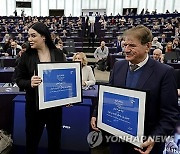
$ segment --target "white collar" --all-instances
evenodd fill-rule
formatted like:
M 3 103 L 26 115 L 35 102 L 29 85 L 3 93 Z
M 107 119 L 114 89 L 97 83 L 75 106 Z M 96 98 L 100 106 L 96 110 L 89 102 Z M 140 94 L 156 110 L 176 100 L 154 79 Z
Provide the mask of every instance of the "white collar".
M 135 64 L 139 66 L 135 71 L 139 69 L 144 66 L 147 62 L 149 58 L 148 54 L 147 54 L 146 58 L 141 62 L 137 64 Z M 132 64 L 129 60 L 129 65 L 131 65 Z

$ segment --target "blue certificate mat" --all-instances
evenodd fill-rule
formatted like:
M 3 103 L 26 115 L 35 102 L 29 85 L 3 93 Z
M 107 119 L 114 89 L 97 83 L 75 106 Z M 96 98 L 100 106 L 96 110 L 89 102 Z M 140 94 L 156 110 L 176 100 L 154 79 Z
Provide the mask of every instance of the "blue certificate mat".
M 73 103 L 81 102 L 82 97 L 81 84 L 81 70 L 80 63 L 75 62 L 73 63 L 46 63 L 38 64 L 38 76 L 40 76 L 43 82 L 39 85 L 38 89 L 39 97 L 39 109 L 51 108 L 52 107 L 64 105 L 68 104 Z
M 127 96 L 119 95 L 111 93 L 105 92 L 103 98 L 104 96 L 103 109 L 102 122 L 113 127 L 123 131 L 134 136 L 137 136 L 137 130 L 138 116 L 139 100 L 138 98 L 134 98 Z
M 146 92 L 121 88 L 106 86 L 102 86 L 102 84 L 99 88 L 99 100 L 98 113 L 98 117 L 97 126 L 102 129 L 122 139 L 126 140 L 131 138 L 133 140 L 129 140 L 126 142 L 129 142 L 137 146 L 141 146 L 139 145 L 144 142 L 142 141 L 144 140 L 140 141 L 138 137 L 142 137 L 142 138 L 143 140 L 144 131 L 144 120 L 145 110 Z
M 76 87 L 77 89 L 76 82 L 76 69 L 74 68 L 71 68 L 67 69 L 63 69 L 45 70 L 43 71 L 43 75 L 44 93 L 44 102 L 48 102 L 47 103 L 50 101 L 62 99 L 71 97 L 75 97 L 77 96 L 77 92 Z

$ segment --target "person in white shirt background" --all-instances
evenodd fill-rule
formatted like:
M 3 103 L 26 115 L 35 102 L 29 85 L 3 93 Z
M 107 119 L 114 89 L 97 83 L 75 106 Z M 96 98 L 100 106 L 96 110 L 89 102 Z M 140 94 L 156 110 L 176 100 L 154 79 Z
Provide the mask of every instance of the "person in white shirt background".
M 86 53 L 81 52 L 77 52 L 73 57 L 73 61 L 79 61 L 81 62 L 82 70 L 82 85 L 83 87 L 87 87 L 93 85 L 95 85 L 95 81 L 96 82 L 92 68 L 89 66 L 87 66 L 88 60 L 87 62 L 87 58 L 85 54 Z
M 155 49 L 153 52 L 153 59 L 162 63 L 163 63 L 164 58 L 162 54 L 162 50 L 160 49 Z
M 163 47 L 159 41 L 158 43 L 158 38 L 156 37 L 154 37 L 152 43 L 152 47 L 158 48 L 162 50 L 163 50 Z
M 98 70 L 105 71 L 106 69 L 106 65 L 108 54 L 109 54 L 109 50 L 107 46 L 105 46 L 105 42 L 103 41 L 101 41 L 101 43 L 100 47 L 97 48 L 94 53 L 94 56 L 96 60 L 97 68 Z

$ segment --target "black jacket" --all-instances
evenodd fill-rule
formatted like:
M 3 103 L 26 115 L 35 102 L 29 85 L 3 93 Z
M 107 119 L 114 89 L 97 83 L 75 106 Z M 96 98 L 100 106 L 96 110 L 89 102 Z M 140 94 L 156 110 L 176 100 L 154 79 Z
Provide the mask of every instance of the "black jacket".
M 7 52 L 9 55 L 10 56 L 14 56 L 18 55 L 18 54 L 20 51 L 20 49 L 18 48 L 16 48 L 16 55 L 14 52 L 13 54 L 12 48 L 8 48 L 7 51 Z
M 34 74 L 38 63 L 40 62 L 38 56 L 37 50 L 30 49 L 32 50 L 28 50 L 21 56 L 20 61 L 16 69 L 17 73 L 16 82 L 19 87 L 26 90 L 26 102 L 36 102 L 36 88 L 32 88 L 31 85 L 31 78 Z M 57 49 L 54 49 L 50 51 L 51 57 L 51 62 L 61 62 L 66 61 L 66 59 L 64 55 L 61 51 Z
M 136 88 L 137 89 L 142 90 L 149 91 L 149 97 L 147 98 L 145 116 L 145 128 L 144 126 L 145 131 L 144 134 L 148 136 L 149 135 L 155 136 L 160 135 L 170 135 L 173 131 L 178 120 L 180 115 L 178 108 L 178 102 L 176 82 L 175 79 L 174 72 L 173 68 L 167 65 L 163 64 L 160 63 L 150 58 L 149 58 L 148 62 L 144 65 L 144 68 L 142 73 L 137 83 Z M 128 70 L 129 65 L 128 61 L 124 60 L 120 61 L 117 61 L 114 66 L 113 70 L 111 74 L 109 83 L 113 86 L 124 87 L 126 86 L 126 77 Z M 97 112 L 97 106 L 94 111 L 93 116 L 96 116 Z

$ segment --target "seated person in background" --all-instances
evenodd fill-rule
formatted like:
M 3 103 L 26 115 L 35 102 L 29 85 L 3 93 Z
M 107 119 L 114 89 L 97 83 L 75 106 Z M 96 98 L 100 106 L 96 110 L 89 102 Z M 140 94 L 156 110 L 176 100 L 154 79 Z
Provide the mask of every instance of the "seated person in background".
M 18 44 L 17 40 L 14 40 L 16 44 L 16 48 L 20 49 L 21 50 L 22 49 L 21 45 Z
M 158 43 L 158 38 L 156 37 L 154 37 L 152 43 L 152 47 L 158 48 L 162 50 L 163 50 L 163 47 L 159 41 Z
M 3 45 L 3 52 L 7 52 L 7 49 L 11 47 L 11 43 L 9 39 L 6 39 L 4 44 Z
M 180 48 L 180 41 L 178 37 L 176 37 L 173 41 L 173 49 Z
M 64 48 L 63 47 L 63 43 L 61 39 L 59 41 L 58 39 L 58 43 L 57 41 L 56 47 L 62 51 L 66 56 L 68 55 L 68 51 Z
M 96 49 L 94 53 L 94 56 L 97 62 L 97 66 L 98 64 L 97 69 L 98 69 L 102 71 L 105 71 L 106 67 L 106 63 L 109 52 L 109 50 L 107 46 L 105 46 L 105 42 L 103 40 L 101 43 L 101 46 Z
M 165 34 L 162 34 L 158 41 L 162 44 L 162 45 L 167 43 L 167 39 Z
M 160 27 L 158 24 L 158 22 L 156 21 L 153 26 L 152 31 L 159 31 Z
M 171 23 L 167 23 L 165 26 L 165 29 L 170 30 L 174 29 L 173 28 L 172 24 Z
M 169 41 L 166 46 L 165 48 L 165 52 L 170 52 L 174 51 L 173 47 L 173 43 L 170 41 Z
M 17 43 L 24 43 L 24 38 L 20 32 L 16 38 Z
M 5 41 L 10 39 L 10 35 L 8 34 L 9 33 L 5 34 L 3 38 L 2 43 L 5 43 Z
M 180 28 L 175 27 L 175 37 L 179 37 L 180 35 Z
M 64 30 L 62 32 L 63 35 L 60 37 L 67 37 L 67 32 L 68 31 Z
M 162 63 L 163 63 L 163 59 L 162 50 L 160 49 L 155 49 L 153 52 L 153 59 Z
M 52 41 L 53 39 L 54 44 L 57 44 L 58 40 L 60 39 L 58 34 L 57 34 L 53 32 L 51 34 Z
M 16 62 L 14 63 L 18 64 L 20 59 L 20 58 L 25 51 L 26 51 L 28 47 L 27 43 L 23 43 L 21 46 L 22 48 L 19 52 L 16 58 Z
M 96 80 L 95 79 L 92 69 L 90 66 L 87 66 L 88 61 L 87 60 L 86 55 L 82 52 L 77 52 L 73 57 L 73 61 L 79 61 L 81 62 L 82 70 L 82 85 L 83 87 L 87 87 L 93 85 L 95 85 Z
M 6 54 L 5 52 L 5 56 L 17 56 L 20 51 L 20 50 L 21 49 L 17 48 L 17 44 L 14 40 L 12 43 L 11 41 L 11 48 L 8 48 Z

